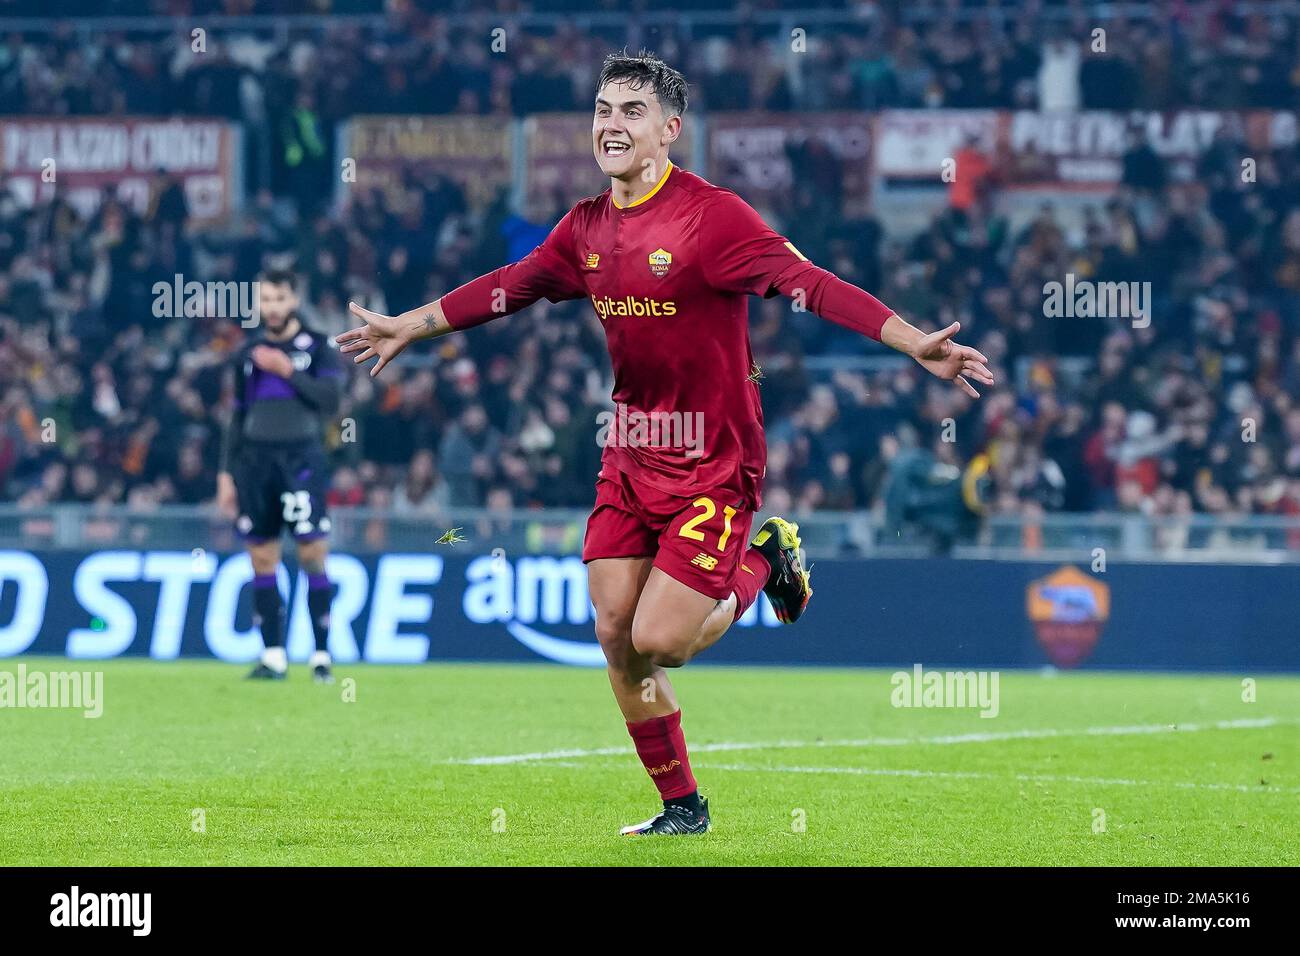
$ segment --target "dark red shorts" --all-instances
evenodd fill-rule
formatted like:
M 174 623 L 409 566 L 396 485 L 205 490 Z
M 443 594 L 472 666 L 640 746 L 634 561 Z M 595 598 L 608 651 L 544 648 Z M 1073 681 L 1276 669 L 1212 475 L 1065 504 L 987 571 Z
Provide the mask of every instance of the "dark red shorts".
M 746 573 L 740 564 L 748 548 L 753 515 L 739 493 L 720 490 L 690 497 L 679 497 L 657 489 L 625 473 L 606 465 L 597 481 L 596 502 L 587 525 L 583 549 L 583 562 L 604 558 L 654 556 L 653 566 L 700 593 L 722 601 L 732 593 L 737 574 Z

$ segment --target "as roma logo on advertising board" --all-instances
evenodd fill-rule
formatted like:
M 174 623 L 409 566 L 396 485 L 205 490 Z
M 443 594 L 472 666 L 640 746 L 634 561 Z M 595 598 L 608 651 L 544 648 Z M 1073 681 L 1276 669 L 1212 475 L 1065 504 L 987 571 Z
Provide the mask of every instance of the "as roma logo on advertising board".
M 1053 664 L 1063 668 L 1077 667 L 1091 654 L 1109 617 L 1110 607 L 1109 587 L 1073 566 L 1063 566 L 1052 574 L 1032 582 L 1027 589 L 1027 614 L 1034 627 L 1037 639 Z

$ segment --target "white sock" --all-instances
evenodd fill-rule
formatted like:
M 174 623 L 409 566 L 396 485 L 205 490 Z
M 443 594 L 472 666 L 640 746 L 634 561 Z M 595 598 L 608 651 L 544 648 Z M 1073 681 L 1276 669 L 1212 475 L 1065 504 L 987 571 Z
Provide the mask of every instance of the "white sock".
M 278 673 L 286 672 L 287 668 L 287 655 L 284 646 L 266 648 L 263 652 L 261 658 L 261 662 L 270 669 Z
M 323 665 L 330 666 L 332 662 L 331 657 L 328 651 L 320 650 L 316 650 L 312 654 L 308 665 L 313 668 Z

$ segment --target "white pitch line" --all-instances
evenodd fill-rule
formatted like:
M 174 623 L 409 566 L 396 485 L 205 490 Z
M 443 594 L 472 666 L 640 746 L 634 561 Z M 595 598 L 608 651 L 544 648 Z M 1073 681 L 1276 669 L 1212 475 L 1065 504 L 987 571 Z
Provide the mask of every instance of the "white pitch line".
M 1254 718 L 1202 723 L 1160 724 L 1094 727 L 1070 730 L 1062 730 L 1047 728 L 910 738 L 885 737 L 852 739 L 804 741 L 790 740 L 759 742 L 723 742 L 690 745 L 690 753 L 815 748 L 907 746 L 912 745 L 947 745 L 1027 739 L 1041 739 L 1088 736 L 1118 736 L 1194 732 L 1209 730 L 1253 729 L 1270 727 L 1280 723 L 1276 718 Z M 531 763 L 589 757 L 621 755 L 632 752 L 628 746 L 585 749 L 576 748 L 517 754 L 482 756 L 448 760 L 450 764 L 479 765 L 499 765 Z
M 998 774 L 982 772 L 947 771 L 882 768 L 776 766 L 697 763 L 693 769 L 721 771 L 756 772 L 771 772 L 797 774 L 838 774 L 949 779 L 1011 780 L 1034 783 L 1068 783 L 1107 786 L 1168 787 L 1183 789 L 1223 790 L 1254 793 L 1261 792 L 1285 794 L 1300 793 L 1300 788 L 1286 788 L 1266 785 L 1254 786 L 1234 784 L 1138 780 L 1123 778 L 1101 778 L 1064 775 L 1030 774 Z

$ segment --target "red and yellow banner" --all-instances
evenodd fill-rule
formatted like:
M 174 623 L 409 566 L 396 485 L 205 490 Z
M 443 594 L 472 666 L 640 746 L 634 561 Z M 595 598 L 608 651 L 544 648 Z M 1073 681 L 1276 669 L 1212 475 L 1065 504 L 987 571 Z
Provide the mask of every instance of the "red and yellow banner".
M 148 209 L 158 170 L 180 177 L 192 216 L 201 220 L 223 218 L 237 201 L 235 179 L 237 134 L 234 125 L 220 120 L 116 118 L 100 119 L 36 118 L 7 118 L 0 121 L 0 176 L 10 193 L 24 206 L 46 201 L 58 194 L 84 214 L 91 214 L 101 202 L 104 187 L 114 186 L 117 197 L 140 214 Z

